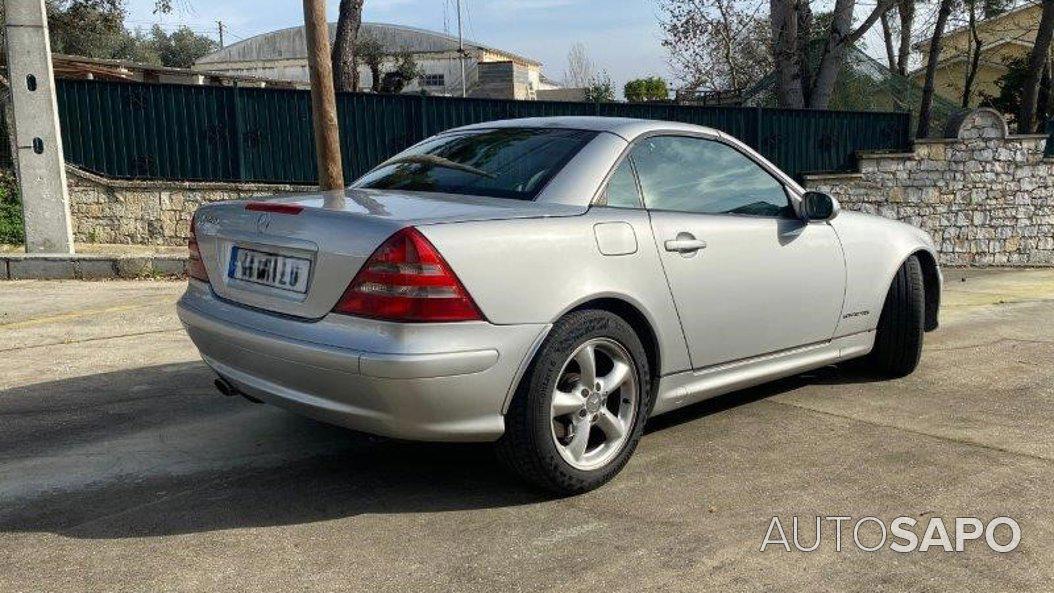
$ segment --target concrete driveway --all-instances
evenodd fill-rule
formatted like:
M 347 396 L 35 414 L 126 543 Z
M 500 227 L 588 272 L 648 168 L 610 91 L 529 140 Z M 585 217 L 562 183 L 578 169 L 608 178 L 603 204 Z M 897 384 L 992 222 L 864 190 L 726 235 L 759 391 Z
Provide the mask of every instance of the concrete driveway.
M 619 478 L 597 492 L 562 500 L 545 499 L 500 471 L 486 447 L 397 443 L 355 434 L 214 392 L 210 373 L 183 334 L 172 310 L 181 282 L 4 282 L 0 293 L 0 591 L 207 590 L 298 591 L 543 591 L 696 591 L 1051 591 L 1054 580 L 1054 271 L 963 273 L 949 270 L 942 329 L 928 336 L 920 372 L 900 381 L 877 382 L 833 368 L 704 403 L 654 420 L 633 459 Z M 815 516 L 937 517 L 1011 516 L 1021 524 L 1022 540 L 1015 552 L 998 555 L 976 542 L 964 552 L 867 553 L 848 546 L 836 553 L 830 531 L 814 553 L 759 547 L 775 514 L 788 526 L 794 514 L 809 524 Z

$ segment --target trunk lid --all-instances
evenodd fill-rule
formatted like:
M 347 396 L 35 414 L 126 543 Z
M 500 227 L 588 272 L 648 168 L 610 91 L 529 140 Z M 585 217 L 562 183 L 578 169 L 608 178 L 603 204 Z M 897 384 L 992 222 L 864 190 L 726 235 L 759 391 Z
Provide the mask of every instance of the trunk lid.
M 470 221 L 580 215 L 586 207 L 474 196 L 355 189 L 345 191 L 280 197 L 267 202 L 303 208 L 299 213 L 288 213 L 246 210 L 246 201 L 219 202 L 202 206 L 196 216 L 197 239 L 213 290 L 222 298 L 249 306 L 302 318 L 317 319 L 331 311 L 359 269 L 382 242 L 402 227 Z M 307 262 L 307 281 L 301 292 L 267 285 L 271 278 L 264 269 L 261 282 L 231 277 L 243 273 L 246 253 L 254 256 L 253 260 L 274 260 L 275 269 L 284 269 L 288 262 Z

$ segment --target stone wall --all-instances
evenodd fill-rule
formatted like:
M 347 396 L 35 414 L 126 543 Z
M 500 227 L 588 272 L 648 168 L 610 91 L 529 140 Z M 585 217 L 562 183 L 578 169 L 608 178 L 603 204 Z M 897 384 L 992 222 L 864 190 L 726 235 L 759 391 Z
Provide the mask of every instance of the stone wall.
M 896 154 L 861 153 L 859 173 L 806 175 L 805 186 L 829 193 L 838 199 L 844 208 L 877 214 L 919 226 L 929 232 L 940 250 L 942 262 L 949 265 L 1036 266 L 1054 265 L 1054 159 L 1043 159 L 1046 136 L 1011 136 L 1001 115 L 989 109 L 978 109 L 964 117 L 956 138 L 917 141 L 912 152 Z
M 97 176 L 67 165 L 67 173 L 73 233 L 76 242 L 149 245 L 185 245 L 188 237 L 190 217 L 199 205 L 208 202 L 307 191 L 316 188 L 306 186 L 240 183 L 143 181 L 114 180 Z

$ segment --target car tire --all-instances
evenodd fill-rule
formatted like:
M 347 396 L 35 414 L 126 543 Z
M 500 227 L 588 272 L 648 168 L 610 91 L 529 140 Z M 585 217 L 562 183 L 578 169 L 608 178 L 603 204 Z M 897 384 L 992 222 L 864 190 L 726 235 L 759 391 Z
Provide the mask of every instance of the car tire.
M 925 314 L 925 296 L 923 275 L 921 265 L 917 257 L 913 255 L 904 262 L 895 275 L 886 297 L 877 328 L 874 347 L 871 352 L 864 360 L 866 369 L 879 375 L 891 378 L 903 377 L 912 373 L 919 363 L 922 351 Z
M 653 405 L 648 359 L 639 337 L 625 320 L 611 312 L 600 310 L 580 310 L 568 314 L 555 324 L 522 378 L 505 417 L 505 433 L 496 444 L 498 458 L 511 470 L 533 485 L 562 496 L 586 492 L 602 485 L 619 473 L 636 448 Z M 583 399 L 583 409 L 557 417 L 557 390 L 568 391 L 577 396 L 584 395 L 583 382 L 589 374 L 573 361 L 586 360 L 590 346 L 595 354 L 594 373 L 596 389 Z M 602 395 L 616 380 L 615 366 L 628 375 L 613 393 Z M 608 443 L 608 431 L 603 426 L 618 423 L 619 441 Z M 588 444 L 579 458 L 575 458 L 577 437 L 585 438 Z M 570 425 L 598 417 L 597 423 L 577 431 Z M 594 468 L 585 464 L 591 454 L 598 465 Z M 604 440 L 590 452 L 587 446 L 595 440 Z M 630 397 L 636 398 L 632 410 L 628 410 Z M 603 446 L 610 447 L 600 455 Z

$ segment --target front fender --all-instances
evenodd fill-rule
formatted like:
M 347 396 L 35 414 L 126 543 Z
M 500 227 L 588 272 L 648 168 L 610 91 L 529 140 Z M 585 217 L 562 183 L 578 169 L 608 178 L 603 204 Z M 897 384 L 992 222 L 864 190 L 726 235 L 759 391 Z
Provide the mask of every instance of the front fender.
M 934 262 L 939 261 L 934 243 L 925 231 L 903 223 L 867 214 L 843 211 L 831 224 L 841 241 L 846 262 L 846 290 L 842 314 L 834 336 L 839 337 L 876 329 L 887 292 L 897 271 L 906 259 L 915 253 L 922 252 L 929 254 Z M 939 304 L 940 274 L 937 269 L 935 282 L 927 282 L 927 290 L 936 289 L 937 293 L 927 296 Z

